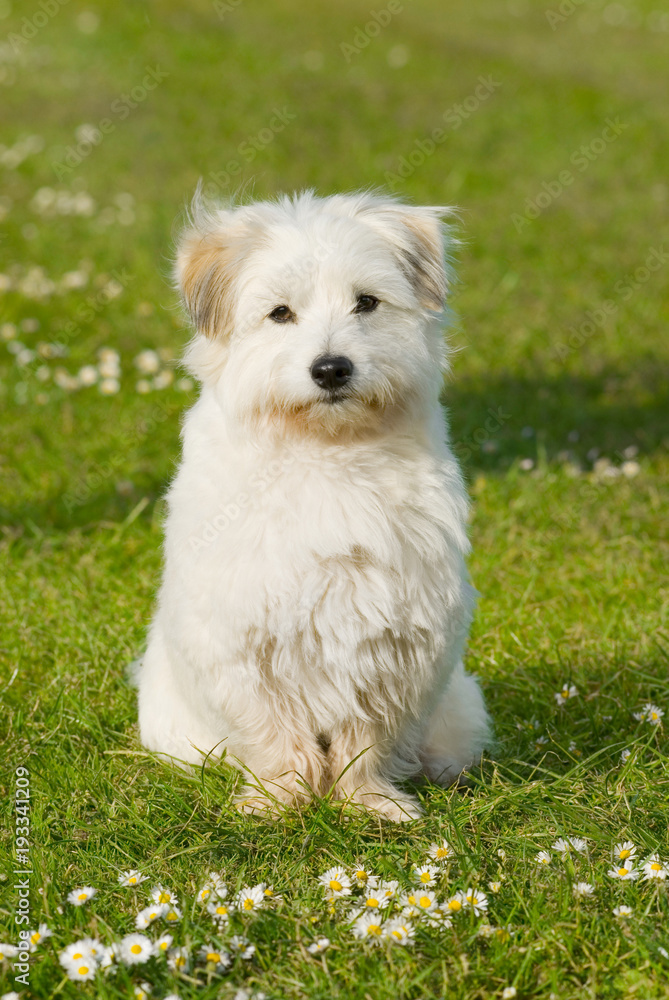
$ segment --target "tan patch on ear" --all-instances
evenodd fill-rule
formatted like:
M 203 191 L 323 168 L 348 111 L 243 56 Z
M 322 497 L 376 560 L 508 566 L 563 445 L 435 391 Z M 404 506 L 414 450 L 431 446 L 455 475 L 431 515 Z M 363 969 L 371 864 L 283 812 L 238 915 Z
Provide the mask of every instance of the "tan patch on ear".
M 185 305 L 197 330 L 210 337 L 227 335 L 231 330 L 234 304 L 234 284 L 238 263 L 239 249 L 231 244 L 224 233 L 206 232 L 193 229 L 185 233 L 180 242 L 177 260 L 177 277 Z
M 443 258 L 444 252 L 442 232 L 439 219 L 406 213 L 402 220 L 410 235 L 412 246 L 410 250 L 402 249 L 402 256 L 410 268 L 409 276 L 417 291 L 423 305 L 432 311 L 441 311 L 444 307 L 447 290 L 446 272 Z

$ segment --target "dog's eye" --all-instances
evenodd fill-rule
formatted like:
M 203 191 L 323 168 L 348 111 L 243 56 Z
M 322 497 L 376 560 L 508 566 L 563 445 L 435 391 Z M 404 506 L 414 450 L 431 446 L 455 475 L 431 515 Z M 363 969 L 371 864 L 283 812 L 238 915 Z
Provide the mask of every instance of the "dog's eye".
M 277 323 L 285 323 L 295 319 L 295 317 L 290 308 L 285 305 L 279 305 L 270 312 L 268 318 Z
M 362 294 L 357 297 L 356 305 L 354 311 L 356 314 L 374 311 L 380 302 L 375 296 L 368 294 Z

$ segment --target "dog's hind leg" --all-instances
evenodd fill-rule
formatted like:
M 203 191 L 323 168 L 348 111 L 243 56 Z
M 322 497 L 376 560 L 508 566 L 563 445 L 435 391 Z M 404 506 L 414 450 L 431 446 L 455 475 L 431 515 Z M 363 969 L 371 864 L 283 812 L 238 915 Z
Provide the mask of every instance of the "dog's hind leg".
M 427 777 L 438 784 L 447 785 L 454 783 L 466 768 L 478 761 L 491 736 L 489 719 L 478 683 L 474 677 L 466 673 L 461 662 L 455 669 L 434 711 L 428 720 L 424 732 L 420 754 L 422 768 Z

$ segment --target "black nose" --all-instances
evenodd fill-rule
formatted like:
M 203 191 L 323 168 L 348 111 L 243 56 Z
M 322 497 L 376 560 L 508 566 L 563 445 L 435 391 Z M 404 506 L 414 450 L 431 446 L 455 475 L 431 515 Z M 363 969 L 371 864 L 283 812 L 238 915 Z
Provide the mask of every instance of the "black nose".
M 333 391 L 342 387 L 348 382 L 353 372 L 353 363 L 346 356 L 339 356 L 323 355 L 315 360 L 311 368 L 311 377 L 321 388 Z

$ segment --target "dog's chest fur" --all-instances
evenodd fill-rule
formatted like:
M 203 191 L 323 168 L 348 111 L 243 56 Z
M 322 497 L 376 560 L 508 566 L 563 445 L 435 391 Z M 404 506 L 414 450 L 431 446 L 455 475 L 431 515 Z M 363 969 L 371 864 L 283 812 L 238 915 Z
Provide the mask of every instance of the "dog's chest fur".
M 179 580 L 178 593 L 162 595 L 176 617 L 184 600 L 190 617 L 195 610 L 218 660 L 272 674 L 272 682 L 300 689 L 318 677 L 350 691 L 396 674 L 409 660 L 417 685 L 461 629 L 464 635 L 469 620 L 470 596 L 463 582 L 463 559 L 468 546 L 465 533 L 466 501 L 457 465 L 444 449 L 441 455 L 412 438 L 396 436 L 340 446 L 304 439 L 272 449 L 222 439 L 214 402 L 203 398 L 190 414 L 184 436 L 184 460 L 170 492 L 167 561 L 182 572 L 168 573 L 167 579 Z M 347 674 L 347 663 L 355 663 L 356 677 Z

